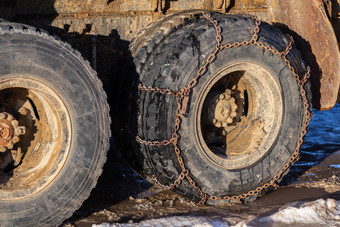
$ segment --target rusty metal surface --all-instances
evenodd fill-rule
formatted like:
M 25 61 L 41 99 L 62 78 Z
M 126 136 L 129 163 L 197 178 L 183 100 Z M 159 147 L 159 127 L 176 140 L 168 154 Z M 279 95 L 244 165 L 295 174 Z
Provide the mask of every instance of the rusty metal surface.
M 168 14 L 184 10 L 201 9 L 237 13 L 244 12 L 252 14 L 267 22 L 278 22 L 286 25 L 305 41 L 314 54 L 310 55 L 306 54 L 311 50 L 302 51 L 306 62 L 312 66 L 313 94 L 313 107 L 324 110 L 332 107 L 336 101 L 340 74 L 339 66 L 340 58 L 338 48 L 338 42 L 335 37 L 333 29 L 324 9 L 322 0 L 301 0 L 297 1 L 291 0 L 286 1 L 272 0 L 201 0 L 194 1 L 182 0 L 113 0 L 20 0 L 0 1 L 0 16 L 10 20 L 25 23 L 49 30 L 61 36 L 65 41 L 69 42 L 88 59 L 90 43 L 93 39 L 87 36 L 96 36 L 98 71 L 99 75 L 102 79 L 113 72 L 107 72 L 108 65 L 107 60 L 113 65 L 121 65 L 123 52 L 127 50 L 128 43 L 137 36 L 139 31 L 158 18 Z M 333 26 L 339 38 L 340 24 L 338 17 L 339 11 L 339 1 L 333 0 L 329 1 L 332 11 L 328 13 L 333 17 Z M 322 73 L 318 72 L 320 67 Z
M 335 105 L 337 98 L 337 93 L 339 88 L 340 76 L 340 56 L 338 47 L 338 43 L 331 24 L 327 16 L 322 0 L 298 0 L 300 1 L 290 0 L 283 1 L 277 0 L 268 0 L 268 9 L 272 17 L 272 21 L 287 25 L 289 29 L 297 33 L 296 35 L 303 39 L 300 40 L 310 44 L 313 55 L 307 56 L 307 48 L 302 54 L 307 64 L 312 64 L 312 81 L 313 85 L 312 89 L 313 95 L 313 107 L 323 110 L 331 109 Z M 313 65 L 313 60 L 316 61 L 317 65 Z
M 233 1 L 235 5 L 234 7 L 237 9 L 247 11 L 251 11 L 251 10 L 255 11 L 259 9 L 263 9 L 267 8 L 267 4 L 266 0 L 245 0 L 241 1 Z
M 23 126 L 18 126 L 19 122 L 15 119 L 14 119 L 13 115 L 9 114 L 10 113 L 2 112 L 4 113 L 0 113 L 0 152 L 5 152 L 7 148 L 8 149 L 13 149 L 13 145 L 18 142 L 19 142 L 19 136 L 24 135 L 25 133 L 25 127 Z
M 73 32 L 82 33 L 87 23 L 92 25 L 91 34 L 100 35 L 109 35 L 112 30 L 117 30 L 122 39 L 129 41 L 137 35 L 140 30 L 144 28 L 150 23 L 160 17 L 167 14 L 187 10 L 198 9 L 213 10 L 223 12 L 246 12 L 254 14 L 263 20 L 267 20 L 267 9 L 266 0 L 198 0 L 194 1 L 182 0 L 141 0 L 137 1 L 131 0 L 116 0 L 112 1 L 108 0 L 12 0 L 10 4 L 0 4 L 0 17 L 4 17 L 8 19 L 30 24 L 44 28 L 48 25 L 61 29 L 66 25 L 68 26 L 68 32 Z
M 335 33 L 336 36 L 338 41 L 339 47 L 340 45 L 340 0 L 333 0 L 331 3 L 331 11 L 332 23 Z M 337 100 L 340 102 L 340 99 Z

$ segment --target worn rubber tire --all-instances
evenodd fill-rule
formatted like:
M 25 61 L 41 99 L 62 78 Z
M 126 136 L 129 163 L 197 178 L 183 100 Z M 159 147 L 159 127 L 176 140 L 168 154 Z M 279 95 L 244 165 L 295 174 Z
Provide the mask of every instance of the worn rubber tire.
M 112 111 L 116 114 L 115 125 L 117 131 L 113 130 L 113 135 L 116 140 L 119 150 L 123 157 L 128 163 L 132 169 L 141 175 L 141 176 L 150 180 L 148 177 L 152 175 L 152 173 L 149 167 L 148 160 L 144 159 L 138 149 L 139 149 L 135 139 L 137 132 L 137 102 L 136 104 L 137 96 L 138 74 L 135 70 L 139 71 L 146 58 L 157 46 L 157 45 L 175 29 L 195 17 L 199 17 L 203 11 L 201 10 L 192 10 L 184 12 L 169 14 L 149 24 L 146 28 L 141 30 L 136 37 L 131 41 L 130 48 L 131 58 L 127 58 L 126 64 L 122 67 L 123 74 L 122 83 L 119 91 L 117 91 L 119 99 L 117 99 L 114 105 L 115 110 Z M 133 62 L 133 58 L 138 60 Z
M 190 175 L 199 187 L 210 196 L 229 196 L 245 193 L 269 182 L 282 168 L 288 161 L 295 150 L 302 130 L 305 117 L 303 102 L 296 79 L 285 63 L 280 57 L 260 47 L 248 45 L 221 51 L 214 62 L 209 66 L 207 71 L 199 80 L 197 85 L 193 88 L 188 107 L 187 117 L 183 118 L 179 131 L 179 145 L 185 166 L 189 169 Z M 202 153 L 196 139 L 195 124 L 195 110 L 198 104 L 198 98 L 210 80 L 209 76 L 214 75 L 223 68 L 242 61 L 252 62 L 262 66 L 272 74 L 279 87 L 279 92 L 282 97 L 283 108 L 282 123 L 277 136 L 271 146 L 260 159 L 253 163 L 237 168 L 230 169 L 217 166 L 211 163 Z M 140 81 L 143 85 L 178 90 L 189 83 L 195 76 L 199 68 L 207 57 L 214 51 L 216 43 L 216 32 L 211 23 L 198 17 L 192 17 L 170 31 L 165 37 L 156 41 L 151 50 L 147 44 L 135 49 L 135 60 Z M 143 91 L 139 91 L 137 107 L 138 111 L 138 136 L 149 141 L 170 139 L 173 132 L 176 113 L 176 99 L 172 97 Z M 140 144 L 140 151 L 152 173 L 162 184 L 169 185 L 175 181 L 182 172 L 172 145 L 157 147 Z M 218 21 L 222 29 L 223 43 L 249 41 L 252 37 L 255 24 L 253 19 L 247 17 L 235 15 L 225 15 L 213 13 L 212 17 Z M 279 51 L 284 51 L 290 40 L 277 29 L 263 22 L 260 27 L 259 41 L 268 46 Z M 294 46 L 287 57 L 298 74 L 302 77 L 306 70 L 303 61 Z M 181 194 L 193 200 L 198 201 L 200 197 L 188 181 L 184 180 L 175 190 Z M 255 199 L 259 193 L 246 197 L 247 201 Z M 304 87 L 308 89 L 308 85 Z
M 34 193 L 20 197 L 20 190 L 16 199 L 6 198 L 0 199 L 0 226 L 59 226 L 62 222 L 73 214 L 89 196 L 91 191 L 95 187 L 98 178 L 102 172 L 102 168 L 106 160 L 106 153 L 109 147 L 110 127 L 109 107 L 106 100 L 106 95 L 102 88 L 102 84 L 88 62 L 81 57 L 80 53 L 72 49 L 70 45 L 59 40 L 36 28 L 20 24 L 3 22 L 0 26 L 0 84 L 7 80 L 18 77 L 32 81 L 45 86 L 55 93 L 64 105 L 70 121 L 69 135 L 71 139 L 67 151 L 59 150 L 60 154 L 67 153 L 65 161 L 49 184 Z M 27 90 L 37 89 L 28 85 Z M 0 194 L 3 188 L 1 183 Z

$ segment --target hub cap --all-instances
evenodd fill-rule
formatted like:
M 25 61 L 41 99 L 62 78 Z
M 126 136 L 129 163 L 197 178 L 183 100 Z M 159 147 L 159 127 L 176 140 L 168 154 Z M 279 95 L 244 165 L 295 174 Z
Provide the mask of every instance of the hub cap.
M 264 67 L 255 63 L 247 62 L 243 62 L 228 66 L 212 76 L 203 89 L 198 99 L 198 103 L 195 113 L 195 122 L 196 138 L 202 153 L 215 165 L 228 169 L 236 169 L 251 165 L 262 158 L 275 142 L 280 129 L 283 112 L 283 104 L 280 86 L 273 75 Z

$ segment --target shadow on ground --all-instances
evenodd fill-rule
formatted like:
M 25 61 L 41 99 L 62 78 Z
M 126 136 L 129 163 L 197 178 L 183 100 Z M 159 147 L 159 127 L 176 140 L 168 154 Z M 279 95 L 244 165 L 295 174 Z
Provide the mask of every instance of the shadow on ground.
M 301 159 L 296 163 L 292 167 L 290 171 L 287 175 L 283 180 L 282 185 L 286 185 L 292 183 L 298 179 L 302 175 L 307 172 L 311 168 L 319 164 L 325 159 L 332 154 L 340 150 L 340 145 L 339 141 L 340 133 L 340 104 L 336 104 L 334 108 L 328 111 L 320 111 L 314 110 L 314 116 L 311 121 L 309 126 L 309 130 L 306 136 L 305 141 L 302 147 L 301 152 Z
M 185 202 L 168 192 L 152 195 L 150 198 L 139 201 L 138 199 L 126 200 L 126 198 L 136 198 L 138 194 L 148 189 L 152 186 L 133 172 L 113 147 L 109 152 L 108 160 L 104 168 L 103 174 L 100 178 L 97 186 L 92 192 L 89 198 L 77 212 L 68 220 L 64 223 L 94 223 L 111 222 L 106 219 L 100 219 L 96 212 L 102 212 L 106 210 L 110 213 L 126 212 L 128 214 L 114 221 L 121 223 L 130 221 L 137 222 L 146 219 L 154 218 L 155 216 L 164 217 L 171 215 L 189 215 L 212 216 L 226 212 L 239 214 L 243 213 L 258 215 L 264 213 L 271 209 L 270 213 L 276 211 L 278 206 L 290 202 L 300 200 L 309 200 L 315 198 L 332 198 L 340 201 L 340 193 L 329 193 L 322 188 L 304 187 L 298 187 L 290 186 L 301 181 L 299 178 L 305 176 L 308 171 L 322 175 L 323 170 L 317 171 L 311 170 L 314 168 L 319 169 L 320 165 L 328 165 L 329 161 L 323 164 L 324 160 L 332 159 L 329 156 L 336 154 L 340 149 L 338 138 L 340 134 L 340 127 L 337 122 L 340 122 L 340 105 L 338 104 L 333 110 L 326 112 L 314 111 L 315 115 L 310 124 L 310 128 L 301 152 L 301 158 L 286 176 L 281 184 L 283 187 L 276 191 L 270 193 L 251 203 L 240 206 L 220 208 L 206 206 L 202 207 L 198 207 L 193 204 Z M 333 168 L 325 167 L 327 177 L 331 176 L 333 171 L 335 175 L 339 175 L 339 169 Z M 141 211 L 138 207 L 144 204 L 150 211 Z M 324 176 L 314 176 L 314 181 L 321 181 Z M 140 216 L 133 218 L 138 212 L 144 213 Z M 91 218 L 85 221 L 83 220 L 91 216 Z M 87 226 L 81 224 L 78 226 Z M 174 204 L 170 201 L 173 200 Z

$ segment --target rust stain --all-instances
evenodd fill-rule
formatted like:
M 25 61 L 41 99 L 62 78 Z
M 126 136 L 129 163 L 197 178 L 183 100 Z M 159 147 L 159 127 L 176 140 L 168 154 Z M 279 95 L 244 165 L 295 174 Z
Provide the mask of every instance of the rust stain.
M 305 61 L 309 64 L 315 59 L 315 65 L 312 69 L 313 93 L 313 107 L 321 109 L 328 109 L 333 106 L 337 97 L 337 93 L 340 79 L 340 72 L 339 68 L 340 60 L 338 45 L 333 29 L 328 19 L 324 9 L 322 0 L 298 0 L 300 1 L 288 0 L 284 1 L 280 0 L 190 0 L 182 0 L 170 1 L 162 0 L 162 7 L 165 7 L 163 11 L 158 10 L 160 0 L 118 0 L 110 1 L 109 5 L 107 0 L 55 0 L 54 3 L 47 3 L 51 1 L 35 0 L 17 0 L 20 7 L 16 12 L 24 19 L 34 18 L 38 21 L 48 17 L 55 18 L 51 25 L 62 28 L 64 24 L 72 24 L 72 29 L 77 32 L 81 33 L 86 24 L 93 24 L 93 32 L 96 34 L 109 34 L 112 29 L 116 29 L 120 34 L 122 39 L 130 40 L 136 35 L 138 31 L 165 14 L 174 13 L 186 10 L 200 9 L 209 10 L 215 10 L 221 12 L 225 12 L 228 5 L 227 12 L 232 12 L 234 13 L 243 12 L 257 15 L 260 19 L 272 22 L 278 22 L 286 25 L 304 40 L 309 42 L 311 49 L 311 55 L 306 57 Z M 302 51 L 303 56 L 308 55 L 307 51 Z M 272 15 L 270 20 L 268 15 Z
M 63 13 L 58 15 L 55 19 L 80 19 L 95 18 L 99 17 L 103 18 L 114 17 L 126 17 L 130 16 L 149 15 L 154 15 L 155 13 L 156 12 L 146 11 L 131 11 L 127 12 L 123 12 L 119 13 L 115 12 L 101 12 L 99 13 L 95 12 L 91 12 L 71 13 Z
M 288 26 L 288 27 L 293 33 L 295 39 L 297 39 L 297 45 L 302 53 L 303 57 L 307 64 L 311 65 L 312 70 L 311 81 L 312 79 L 313 107 L 323 110 L 331 109 L 336 103 L 340 80 L 340 57 L 337 40 L 332 26 L 326 14 L 322 0 L 301 0 L 297 1 L 291 0 L 282 1 L 276 0 L 268 0 L 269 10 L 273 22 L 281 23 Z

